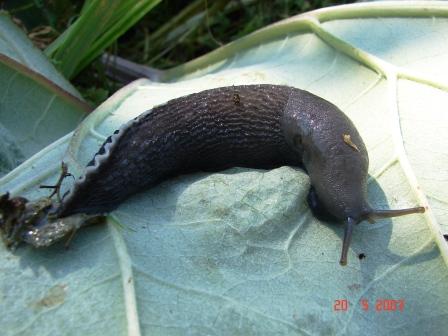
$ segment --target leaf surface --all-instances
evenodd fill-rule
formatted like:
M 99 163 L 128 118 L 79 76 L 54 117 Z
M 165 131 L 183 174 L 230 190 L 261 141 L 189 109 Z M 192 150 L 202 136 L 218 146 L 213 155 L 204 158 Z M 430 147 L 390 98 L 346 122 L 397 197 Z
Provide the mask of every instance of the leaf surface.
M 43 194 L 36 185 L 55 182 L 62 152 L 74 174 L 79 175 L 106 137 L 123 123 L 155 105 L 189 93 L 220 86 L 255 83 L 285 84 L 308 90 L 335 103 L 352 119 L 366 142 L 370 157 L 369 201 L 379 208 L 399 208 L 419 204 L 429 207 L 425 214 L 379 221 L 375 224 L 361 223 L 356 229 L 346 268 L 338 265 L 343 230 L 341 225 L 321 223 L 312 216 L 306 204 L 309 182 L 307 175 L 298 168 L 283 167 L 269 171 L 236 168 L 213 174 L 199 173 L 177 177 L 129 199 L 110 216 L 107 226 L 86 228 L 80 231 L 67 251 L 60 245 L 41 251 L 22 248 L 13 253 L 1 249 L 0 303 L 3 311 L 0 322 L 7 334 L 58 334 L 63 326 L 65 334 L 194 335 L 376 335 L 443 334 L 447 327 L 448 291 L 447 247 L 441 234 L 448 229 L 447 204 L 448 123 L 445 108 L 448 102 L 447 64 L 448 44 L 440 42 L 448 39 L 448 6 L 442 2 L 385 2 L 331 8 L 296 17 L 269 27 L 164 74 L 173 83 L 159 84 L 140 79 L 120 91 L 91 114 L 72 136 L 65 137 L 48 147 L 0 181 L 0 189 L 33 198 Z M 382 299 L 404 300 L 403 311 L 378 311 Z M 334 311 L 335 301 L 347 299 L 348 311 Z
M 81 99 L 79 94 L 55 69 L 42 53 L 36 48 L 32 44 L 21 30 L 14 25 L 6 14 L 0 12 L 0 85 L 1 89 L 0 96 L 0 176 L 15 168 L 19 163 L 74 129 L 85 114 L 90 109 Z

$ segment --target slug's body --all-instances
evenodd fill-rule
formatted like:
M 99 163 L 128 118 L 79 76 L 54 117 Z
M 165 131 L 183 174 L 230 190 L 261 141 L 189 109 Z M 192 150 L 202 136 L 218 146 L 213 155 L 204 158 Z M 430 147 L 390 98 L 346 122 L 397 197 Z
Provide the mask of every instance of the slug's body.
M 141 190 L 150 187 L 171 176 L 200 170 L 215 171 L 235 166 L 255 168 L 271 168 L 283 165 L 303 166 L 308 173 L 313 187 L 310 202 L 315 208 L 323 209 L 332 219 L 347 222 L 341 264 L 345 264 L 353 226 L 362 220 L 423 211 L 422 208 L 382 211 L 373 211 L 368 204 L 366 195 L 368 156 L 364 143 L 351 121 L 333 104 L 308 92 L 291 87 L 274 85 L 248 85 L 226 87 L 208 90 L 172 100 L 145 113 L 125 125 L 109 137 L 87 167 L 86 172 L 56 210 L 57 217 L 61 218 L 77 214 L 104 214 L 116 208 L 124 199 Z
M 281 86 L 259 85 L 255 86 L 228 87 L 209 90 L 175 99 L 154 108 L 126 124 L 115 134 L 108 139 L 88 166 L 85 178 L 81 183 L 77 183 L 72 193 L 66 197 L 60 211 L 60 217 L 80 212 L 91 213 L 108 212 L 116 207 L 122 200 L 141 189 L 147 188 L 170 176 L 199 170 L 214 171 L 236 166 L 259 168 L 270 168 L 283 165 L 301 165 L 301 155 L 293 150 L 286 142 L 281 126 L 282 114 L 291 93 L 299 90 Z M 240 98 L 239 102 L 233 101 L 236 93 Z
M 59 216 L 63 217 L 75 213 L 104 213 L 112 210 L 127 197 L 138 191 L 151 186 L 170 176 L 199 170 L 214 171 L 236 166 L 255 168 L 270 168 L 286 165 L 303 165 L 311 177 L 311 183 L 322 201 L 326 201 L 328 211 L 341 220 L 347 215 L 362 212 L 365 206 L 360 200 L 365 199 L 368 158 L 366 149 L 357 131 L 350 120 L 335 106 L 327 101 L 308 92 L 291 87 L 271 85 L 251 85 L 212 89 L 172 100 L 145 113 L 124 126 L 107 140 L 88 166 L 82 181 L 77 183 L 60 207 Z M 343 141 L 343 134 L 349 134 L 360 151 L 353 149 Z M 240 98 L 237 102 L 234 98 L 235 94 Z

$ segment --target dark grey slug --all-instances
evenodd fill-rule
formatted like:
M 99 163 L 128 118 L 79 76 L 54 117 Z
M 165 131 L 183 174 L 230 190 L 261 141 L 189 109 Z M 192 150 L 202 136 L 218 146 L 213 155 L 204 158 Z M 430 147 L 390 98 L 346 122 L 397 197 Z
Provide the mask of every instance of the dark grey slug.
M 265 84 L 224 87 L 208 90 L 175 99 L 154 108 L 126 124 L 107 139 L 87 167 L 84 177 L 77 181 L 69 194 L 51 211 L 55 221 L 77 214 L 104 214 L 114 209 L 129 196 L 141 190 L 155 185 L 171 176 L 194 171 L 216 171 L 235 166 L 266 169 L 285 165 L 302 166 L 310 176 L 312 187 L 309 197 L 309 203 L 314 211 L 341 222 L 345 222 L 345 232 L 340 263 L 345 266 L 353 227 L 361 221 L 377 218 L 398 216 L 425 211 L 422 207 L 397 210 L 372 210 L 367 201 L 368 154 L 362 139 L 351 121 L 333 104 L 311 93 L 291 87 Z M 31 234 L 25 230 L 23 235 Z

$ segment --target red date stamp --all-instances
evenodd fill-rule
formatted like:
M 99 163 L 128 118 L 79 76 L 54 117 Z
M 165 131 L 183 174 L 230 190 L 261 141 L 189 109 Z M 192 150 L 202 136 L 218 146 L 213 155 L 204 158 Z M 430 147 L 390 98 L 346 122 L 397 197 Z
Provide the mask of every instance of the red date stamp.
M 349 307 L 349 303 L 348 300 L 344 299 L 338 299 L 334 301 L 333 310 L 336 311 L 347 311 Z
M 367 299 L 361 299 L 359 302 L 360 307 L 365 311 L 369 311 L 370 310 L 378 312 L 403 312 L 405 308 L 405 299 L 388 299 L 382 298 L 371 302 Z M 335 299 L 333 306 L 333 311 L 348 311 L 350 307 L 350 302 L 346 299 Z

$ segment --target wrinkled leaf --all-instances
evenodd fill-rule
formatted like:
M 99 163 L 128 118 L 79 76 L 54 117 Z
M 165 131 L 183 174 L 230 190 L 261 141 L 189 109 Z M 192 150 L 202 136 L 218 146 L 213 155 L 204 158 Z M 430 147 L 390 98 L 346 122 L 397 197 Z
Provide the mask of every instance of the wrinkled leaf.
M 73 130 L 89 108 L 81 99 L 77 92 L 55 69 L 42 53 L 32 45 L 23 32 L 14 25 L 6 14 L 0 13 L 0 85 L 2 89 L 0 95 L 0 177 L 14 168 L 22 161 L 62 136 Z
M 448 6 L 442 3 L 400 3 L 365 4 L 321 10 L 274 25 L 165 74 L 174 83 L 160 84 L 140 80 L 121 90 L 87 118 L 72 137 L 66 137 L 48 147 L 0 181 L 0 189 L 33 197 L 43 194 L 36 184 L 54 182 L 63 152 L 72 172 L 79 175 L 106 136 L 126 121 L 154 105 L 193 92 L 224 85 L 258 83 L 286 84 L 309 90 L 335 103 L 347 113 L 357 126 L 367 145 L 370 157 L 369 199 L 374 206 L 385 208 L 399 208 L 418 204 L 428 206 L 425 214 L 361 224 L 355 230 L 347 268 L 339 266 L 342 230 L 340 225 L 322 223 L 313 218 L 305 202 L 309 186 L 308 176 L 301 169 L 286 167 L 263 171 L 236 168 L 215 174 L 198 173 L 169 180 L 155 188 L 132 197 L 110 216 L 108 226 L 80 230 L 67 252 L 62 245 L 38 251 L 23 247 L 13 253 L 1 249 L 2 271 L 0 282 L 2 313 L 0 322 L 7 334 L 58 334 L 63 326 L 65 334 L 198 335 L 328 335 L 443 334 L 448 326 L 447 248 L 439 231 L 447 228 L 447 130 L 448 122 L 444 108 L 447 104 L 447 43 L 440 43 L 448 38 Z M 376 301 L 383 299 L 404 300 L 404 311 L 376 311 Z M 334 311 L 335 300 L 349 300 L 348 311 Z

